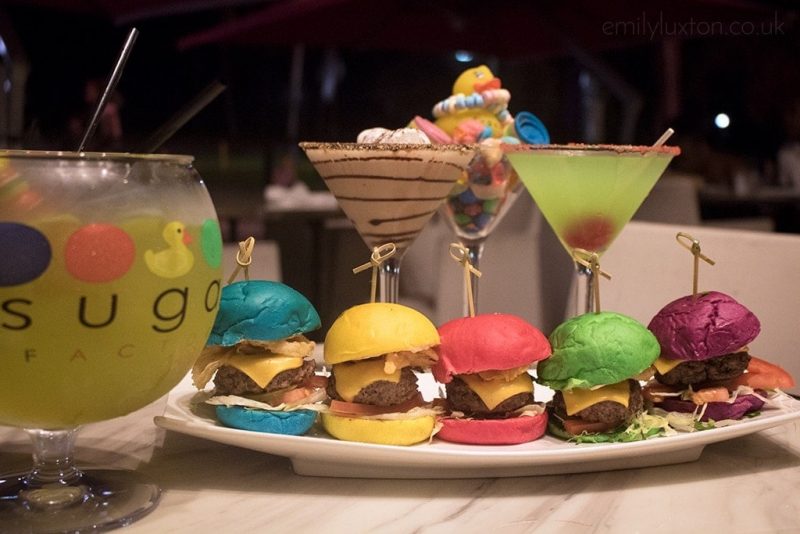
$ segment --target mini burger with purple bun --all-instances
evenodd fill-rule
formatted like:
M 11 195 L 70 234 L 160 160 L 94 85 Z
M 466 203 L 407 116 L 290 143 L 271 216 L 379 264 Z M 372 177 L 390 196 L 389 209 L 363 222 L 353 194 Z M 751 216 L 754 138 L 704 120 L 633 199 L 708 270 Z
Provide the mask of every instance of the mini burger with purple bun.
M 748 346 L 761 332 L 760 322 L 753 312 L 730 296 L 720 292 L 711 291 L 680 298 L 668 304 L 655 315 L 648 326 L 658 340 L 661 348 L 660 357 L 653 363 L 656 370 L 655 378 L 645 388 L 645 397 L 655 406 L 670 412 L 692 413 L 698 421 L 736 420 L 761 409 L 768 399 L 767 391 L 794 386 L 793 378 L 781 368 L 751 355 Z

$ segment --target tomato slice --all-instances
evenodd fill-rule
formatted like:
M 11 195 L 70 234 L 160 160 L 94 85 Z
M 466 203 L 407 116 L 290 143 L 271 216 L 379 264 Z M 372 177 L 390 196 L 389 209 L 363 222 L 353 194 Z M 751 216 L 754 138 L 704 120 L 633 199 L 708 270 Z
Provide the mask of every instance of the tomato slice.
M 744 385 L 756 389 L 773 389 L 780 388 L 784 389 L 794 387 L 795 383 L 794 379 L 789 373 L 779 366 L 771 363 L 759 358 L 751 356 L 747 372 L 732 380 L 731 384 L 734 388 L 739 385 Z
M 718 386 L 716 387 L 712 387 L 704 388 L 692 393 L 691 398 L 692 402 L 697 405 L 705 404 L 711 402 L 724 402 L 728 401 L 730 397 L 728 387 Z
M 566 432 L 572 435 L 579 435 L 584 432 L 591 433 L 598 433 L 608 431 L 614 429 L 619 424 L 615 423 L 595 422 L 589 422 L 579 418 L 565 418 L 562 422 Z
M 332 399 L 330 405 L 331 411 L 339 415 L 348 416 L 380 415 L 390 413 L 399 413 L 406 412 L 416 407 L 423 405 L 424 401 L 421 394 L 417 393 L 414 397 L 402 403 L 388 406 L 380 406 L 349 402 Z
M 289 404 L 310 396 L 313 392 L 313 388 L 301 387 L 293 389 L 287 391 L 282 394 L 280 399 L 281 403 Z

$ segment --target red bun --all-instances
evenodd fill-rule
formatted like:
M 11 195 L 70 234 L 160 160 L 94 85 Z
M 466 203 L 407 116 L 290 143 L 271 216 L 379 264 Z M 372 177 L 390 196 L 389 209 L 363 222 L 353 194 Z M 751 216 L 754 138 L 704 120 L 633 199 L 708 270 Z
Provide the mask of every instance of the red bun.
M 760 332 L 760 322 L 751 311 L 728 295 L 715 291 L 699 294 L 695 300 L 691 295 L 680 298 L 668 304 L 657 313 L 648 326 L 658 340 L 661 347 L 661 357 L 682 360 L 703 360 L 732 353 L 753 341 Z
M 546 430 L 548 419 L 547 412 L 533 416 L 521 416 L 504 419 L 474 419 L 444 418 L 439 421 L 442 425 L 441 429 L 436 433 L 436 437 L 446 441 L 458 443 L 482 445 L 507 445 L 525 443 L 535 440 L 542 436 Z
M 454 374 L 472 374 L 485 371 L 511 369 L 527 365 L 546 358 L 551 354 L 551 347 L 546 337 L 536 328 L 518 316 L 507 314 L 484 314 L 473 317 L 464 317 L 447 322 L 438 329 L 441 340 L 439 351 L 439 361 L 432 368 L 434 377 L 441 383 L 450 383 Z

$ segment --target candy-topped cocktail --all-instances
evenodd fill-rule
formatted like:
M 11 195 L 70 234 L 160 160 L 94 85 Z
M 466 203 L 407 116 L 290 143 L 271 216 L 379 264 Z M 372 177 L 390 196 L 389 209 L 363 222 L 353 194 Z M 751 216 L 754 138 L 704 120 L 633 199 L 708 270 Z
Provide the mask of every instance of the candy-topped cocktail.
M 428 135 L 434 142 L 467 144 L 478 143 L 480 149 L 446 200 L 441 211 L 461 243 L 467 248 L 470 261 L 475 268 L 479 267 L 485 241 L 512 206 L 523 188 L 521 182 L 502 151 L 500 143 L 549 143 L 549 134 L 541 121 L 530 112 L 520 112 L 514 117 L 507 108 L 512 95 L 486 65 L 466 69 L 456 79 L 450 96 L 436 104 L 432 111 L 435 121 L 431 122 L 421 117 L 414 117 L 413 125 Z M 472 280 L 474 306 L 477 307 L 478 277 L 473 275 Z M 464 315 L 469 315 L 469 305 L 466 292 L 464 298 Z
M 475 153 L 475 146 L 453 145 L 378 143 L 300 143 L 303 149 L 368 247 L 373 248 L 390 242 L 396 244 L 397 252 L 381 264 L 380 302 L 397 302 L 399 269 L 402 256 L 440 206 Z
M 573 256 L 575 248 L 599 254 L 605 252 L 645 199 L 673 157 L 681 153 L 677 147 L 647 147 L 604 145 L 505 145 L 506 154 L 544 216 L 569 254 Z M 586 291 L 585 306 L 578 302 L 578 314 L 591 310 L 591 291 Z
M 220 291 L 222 239 L 214 208 L 189 156 L 0 151 L 0 414 L 0 424 L 26 428 L 35 445 L 35 468 L 30 474 L 0 477 L 0 530 L 19 532 L 100 530 L 125 525 L 153 509 L 160 493 L 157 487 L 126 476 L 124 471 L 83 472 L 73 465 L 72 449 L 78 425 L 125 415 L 160 398 L 181 380 L 203 348 L 215 317 Z

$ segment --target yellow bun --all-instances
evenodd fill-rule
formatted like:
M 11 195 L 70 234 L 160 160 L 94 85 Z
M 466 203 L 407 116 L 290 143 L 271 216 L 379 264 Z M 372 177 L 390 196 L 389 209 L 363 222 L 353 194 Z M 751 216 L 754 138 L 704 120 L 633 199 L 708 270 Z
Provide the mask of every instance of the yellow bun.
M 438 345 L 440 341 L 436 327 L 421 313 L 409 307 L 397 304 L 383 303 L 370 303 L 352 307 L 341 314 L 332 325 L 326 336 L 324 343 L 324 363 L 331 365 L 379 356 L 390 352 L 407 351 L 415 352 Z
M 412 445 L 429 439 L 434 428 L 435 420 L 434 416 L 425 416 L 409 419 L 388 420 L 374 419 L 365 419 L 335 415 L 331 413 L 321 413 L 323 427 L 329 434 L 340 440 L 388 445 Z

